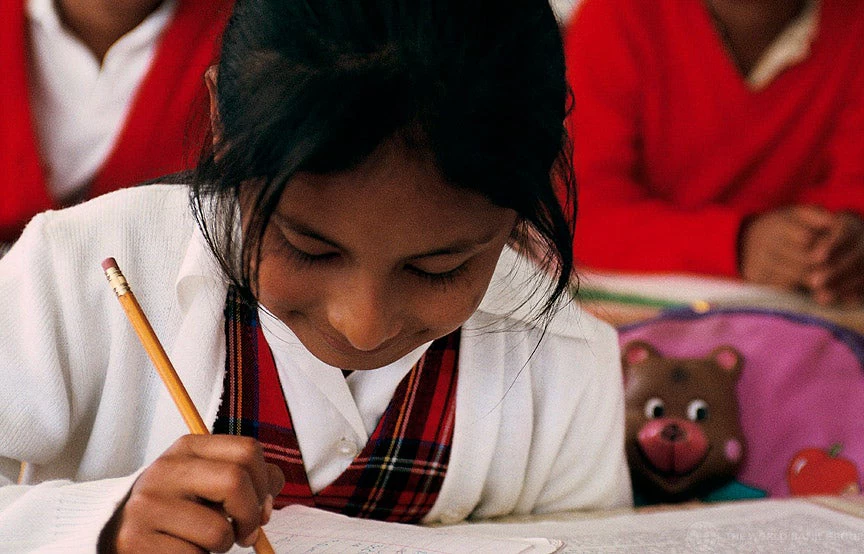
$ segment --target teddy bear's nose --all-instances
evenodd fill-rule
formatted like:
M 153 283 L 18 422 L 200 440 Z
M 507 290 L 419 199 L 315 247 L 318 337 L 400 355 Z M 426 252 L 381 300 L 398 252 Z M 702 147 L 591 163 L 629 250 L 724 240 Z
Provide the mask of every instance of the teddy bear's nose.
M 686 440 L 687 434 L 685 430 L 681 428 L 678 424 L 674 423 L 670 423 L 664 427 L 661 436 L 666 440 L 673 442 L 681 441 Z
M 681 475 L 691 472 L 705 459 L 709 448 L 707 437 L 698 424 L 690 421 L 676 418 L 658 418 L 646 423 L 640 430 L 637 436 L 638 446 L 645 455 L 653 469 L 662 473 Z

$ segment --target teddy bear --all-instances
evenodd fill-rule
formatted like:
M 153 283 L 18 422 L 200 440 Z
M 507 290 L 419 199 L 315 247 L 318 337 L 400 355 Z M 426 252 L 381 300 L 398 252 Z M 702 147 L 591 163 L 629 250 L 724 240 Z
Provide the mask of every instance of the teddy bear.
M 745 445 L 739 421 L 736 386 L 743 362 L 742 355 L 732 346 L 719 346 L 703 358 L 679 358 L 661 355 L 649 342 L 634 341 L 625 345 L 621 352 L 625 383 L 626 434 L 626 451 L 637 504 L 676 502 L 695 499 L 712 500 L 762 497 L 764 493 L 737 483 L 733 480 L 745 454 Z

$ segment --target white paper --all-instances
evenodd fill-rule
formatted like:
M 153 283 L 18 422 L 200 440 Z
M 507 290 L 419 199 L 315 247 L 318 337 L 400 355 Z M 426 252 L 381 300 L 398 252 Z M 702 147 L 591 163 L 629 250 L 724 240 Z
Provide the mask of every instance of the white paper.
M 630 553 L 661 552 L 665 554 L 699 552 L 843 552 L 861 552 L 864 548 L 864 520 L 804 501 L 790 500 L 761 500 L 753 502 L 732 502 L 688 509 L 648 512 L 636 512 L 605 518 L 584 518 L 576 520 L 523 523 L 464 524 L 466 531 L 501 537 L 530 535 L 561 539 L 565 544 L 559 553 Z
M 271 521 L 264 529 L 269 540 L 277 553 L 288 554 L 467 554 L 493 553 L 498 554 L 551 554 L 559 549 L 561 542 L 541 539 L 504 538 L 461 533 L 462 527 L 443 527 L 433 528 L 352 518 L 316 509 L 294 505 L 274 512 Z M 235 547 L 231 553 L 248 552 L 252 550 Z
M 609 273 L 586 270 L 580 277 L 582 286 L 587 289 L 642 296 L 647 298 L 679 302 L 688 304 L 701 301 L 722 304 L 744 304 L 798 307 L 812 305 L 812 301 L 805 296 L 783 291 L 772 287 L 747 283 L 737 279 L 717 278 L 713 277 L 677 274 L 643 274 Z

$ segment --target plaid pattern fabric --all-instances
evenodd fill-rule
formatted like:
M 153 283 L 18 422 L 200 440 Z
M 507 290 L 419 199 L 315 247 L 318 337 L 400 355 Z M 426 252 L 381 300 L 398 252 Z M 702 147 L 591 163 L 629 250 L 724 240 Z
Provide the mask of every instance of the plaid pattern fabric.
M 280 466 L 286 476 L 286 485 L 275 500 L 277 508 L 293 503 L 313 506 L 351 516 L 403 522 L 418 522 L 428 513 L 437 498 L 448 464 L 454 426 L 459 330 L 435 341 L 398 386 L 390 403 L 365 447 L 341 476 L 314 496 L 311 492 L 293 426 L 272 355 L 258 323 L 257 310 L 244 304 L 233 289 L 229 291 L 226 307 L 227 359 L 222 402 L 213 432 L 256 437 L 262 445 L 267 460 Z

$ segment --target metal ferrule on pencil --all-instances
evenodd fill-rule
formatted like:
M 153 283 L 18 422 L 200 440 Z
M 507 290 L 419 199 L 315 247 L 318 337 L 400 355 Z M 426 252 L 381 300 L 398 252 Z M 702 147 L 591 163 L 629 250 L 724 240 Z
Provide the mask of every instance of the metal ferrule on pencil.
M 105 270 L 105 274 L 109 283 L 118 297 L 119 297 L 131 291 L 131 290 L 126 279 L 119 269 L 115 267 L 111 267 Z

